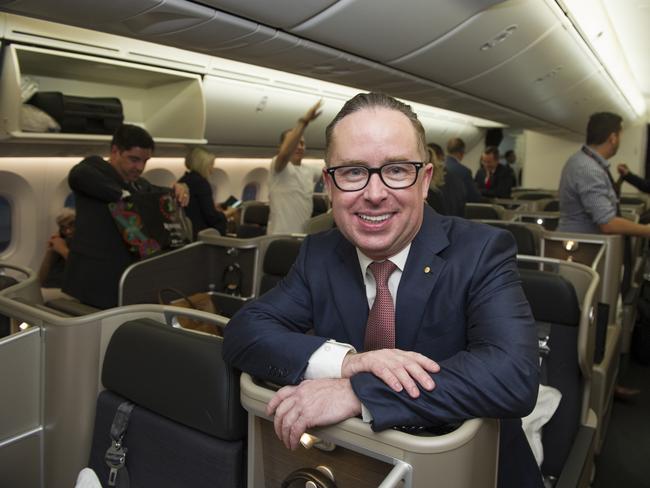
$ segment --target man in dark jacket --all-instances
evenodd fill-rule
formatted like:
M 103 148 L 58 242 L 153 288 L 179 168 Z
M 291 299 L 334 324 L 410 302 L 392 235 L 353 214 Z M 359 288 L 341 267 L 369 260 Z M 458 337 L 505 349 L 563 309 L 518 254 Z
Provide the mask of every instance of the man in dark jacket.
M 134 193 L 150 192 L 158 189 L 141 176 L 147 161 L 153 155 L 154 140 L 143 128 L 125 124 L 116 131 L 112 140 L 110 156 L 108 161 L 97 155 L 89 156 L 73 167 L 68 176 L 69 187 L 75 192 L 76 230 L 71 245 L 63 283 L 63 291 L 86 304 L 103 309 L 117 306 L 119 280 L 124 270 L 138 258 L 128 249 L 110 213 L 108 204 Z M 186 185 L 176 183 L 172 189 L 181 206 L 187 204 L 189 196 Z
M 499 152 L 497 146 L 487 146 L 481 156 L 481 168 L 479 168 L 475 176 L 475 182 L 483 197 L 490 198 L 510 198 L 511 194 L 511 190 L 515 183 L 514 173 L 510 168 L 499 164 Z

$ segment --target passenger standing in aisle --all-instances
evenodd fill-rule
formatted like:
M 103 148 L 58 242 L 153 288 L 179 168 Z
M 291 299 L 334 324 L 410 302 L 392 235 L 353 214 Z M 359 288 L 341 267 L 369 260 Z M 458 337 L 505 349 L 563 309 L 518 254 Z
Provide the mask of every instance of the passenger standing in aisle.
M 242 308 L 231 320 L 224 334 L 224 358 L 233 366 L 262 379 L 287 386 L 279 390 L 268 404 L 267 414 L 274 417 L 275 432 L 288 448 L 296 449 L 303 431 L 313 427 L 330 425 L 361 414 L 376 432 L 396 426 L 433 427 L 477 417 L 500 418 L 499 488 L 541 488 L 542 478 L 519 421 L 533 409 L 538 389 L 538 348 L 534 322 L 517 273 L 515 240 L 509 232 L 457 218 L 441 216 L 424 203 L 432 175 L 422 125 L 410 107 L 384 94 L 359 94 L 347 102 L 327 128 L 324 176 L 337 229 L 307 237 L 289 274 L 279 285 Z
M 445 165 L 448 173 L 453 174 L 462 180 L 464 187 L 464 202 L 475 203 L 482 201 L 480 193 L 474 182 L 470 169 L 463 165 L 462 161 L 465 155 L 465 142 L 460 138 L 453 138 L 448 141 L 447 148 L 447 156 L 445 160 Z
M 617 153 L 620 143 L 622 127 L 622 118 L 616 114 L 604 112 L 594 114 L 590 117 L 587 127 L 586 142 L 577 152 L 568 159 L 562 171 L 559 189 L 560 218 L 558 231 L 567 232 L 617 234 L 650 237 L 650 226 L 638 224 L 620 216 L 618 199 L 613 178 L 609 170 L 609 159 Z
M 147 131 L 139 127 L 126 124 L 119 127 L 113 137 L 108 161 L 97 155 L 87 157 L 70 170 L 68 182 L 75 195 L 76 229 L 72 241 L 64 278 L 63 291 L 84 303 L 102 309 L 117 306 L 119 281 L 124 270 L 138 258 L 129 251 L 110 213 L 108 204 L 134 193 L 142 193 L 161 190 L 140 176 L 154 151 L 154 141 Z M 186 185 L 177 182 L 172 189 L 179 203 L 184 206 L 189 202 L 189 192 Z
M 567 161 L 562 171 L 559 189 L 560 218 L 558 231 L 565 232 L 630 235 L 650 238 L 650 225 L 636 223 L 624 218 L 620 214 L 619 201 L 613 178 L 609 170 L 609 159 L 617 153 L 621 139 L 622 125 L 622 117 L 613 113 L 604 112 L 591 115 L 587 125 L 585 144 L 573 155 Z M 625 243 L 625 271 L 621 286 L 621 290 L 624 296 L 629 285 L 631 268 L 629 242 Z M 616 398 L 626 399 L 636 396 L 640 391 L 617 385 L 615 391 Z
M 302 164 L 306 146 L 303 134 L 307 126 L 321 114 L 320 108 L 323 100 L 319 100 L 298 121 L 295 127 L 282 132 L 278 154 L 272 159 L 269 186 L 269 193 L 270 211 L 268 229 L 267 234 L 301 233 L 305 232 L 304 225 L 311 217 L 313 206 L 313 190 L 321 175 L 321 171 Z

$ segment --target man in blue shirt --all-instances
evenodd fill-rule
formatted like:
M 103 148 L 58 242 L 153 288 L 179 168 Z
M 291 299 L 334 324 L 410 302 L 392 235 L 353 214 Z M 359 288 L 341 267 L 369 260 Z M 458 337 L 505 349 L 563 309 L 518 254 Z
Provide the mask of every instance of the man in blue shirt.
M 616 114 L 605 112 L 593 114 L 590 118 L 587 127 L 586 142 L 577 153 L 571 156 L 563 168 L 559 189 L 560 213 L 559 231 L 567 232 L 636 235 L 644 237 L 650 236 L 650 226 L 637 224 L 620 216 L 618 210 L 618 199 L 614 186 L 614 182 L 609 170 L 609 159 L 615 155 L 619 147 L 622 127 L 622 118 Z
M 614 181 L 609 171 L 609 159 L 615 155 L 619 147 L 622 128 L 622 118 L 616 114 L 604 112 L 592 114 L 587 126 L 586 142 L 579 151 L 570 157 L 563 169 L 559 188 L 560 216 L 558 231 L 583 233 L 631 235 L 646 237 L 650 236 L 650 226 L 635 223 L 620 216 L 618 199 Z M 640 391 L 616 385 L 615 397 L 626 399 L 635 396 Z M 628 280 L 624 277 L 623 293 Z

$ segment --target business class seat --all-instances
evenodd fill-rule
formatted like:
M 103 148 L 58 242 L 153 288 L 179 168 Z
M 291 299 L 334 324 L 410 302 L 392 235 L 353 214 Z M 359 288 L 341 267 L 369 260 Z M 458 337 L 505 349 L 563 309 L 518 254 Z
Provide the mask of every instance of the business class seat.
M 559 232 L 549 232 L 544 234 L 544 256 L 585 264 L 598 273 L 600 280 L 598 293 L 597 336 L 592 378 L 591 407 L 599 419 L 597 436 L 596 455 L 600 452 L 604 440 L 612 410 L 614 389 L 619 369 L 621 348 L 623 341 L 623 326 L 617 312 L 617 304 L 620 296 L 621 274 L 623 259 L 623 238 L 619 235 L 587 234 L 578 234 Z
M 554 193 L 547 192 L 543 192 L 530 191 L 526 192 L 519 192 L 514 194 L 513 197 L 518 200 L 526 200 L 531 201 L 546 199 L 555 197 Z
M 260 202 L 249 202 L 243 205 L 240 225 L 238 226 L 237 237 L 242 238 L 249 238 L 267 234 L 266 233 L 270 209 L 268 203 Z
M 325 213 L 329 210 L 330 206 L 328 196 L 325 194 L 321 194 L 315 193 L 312 198 L 313 204 L 313 208 L 311 218 Z
M 482 222 L 508 231 L 512 234 L 515 239 L 517 246 L 517 254 L 535 256 L 540 256 L 540 248 L 543 231 L 542 227 L 536 224 L 520 222 L 493 220 L 482 220 Z
M 96 472 L 104 487 L 111 473 L 105 458 L 113 436 L 124 430 L 121 445 L 127 449 L 125 467 L 117 469 L 117 488 L 129 485 L 120 485 L 127 471 L 131 487 L 181 488 L 241 488 L 245 486 L 246 458 L 246 415 L 239 401 L 239 374 L 227 366 L 221 358 L 222 338 L 174 328 L 149 319 L 140 319 L 124 323 L 115 331 L 106 349 L 101 378 L 105 389 L 98 397 L 89 466 Z M 124 429 L 116 416 L 118 409 L 127 409 L 129 402 L 134 404 Z M 119 466 L 116 455 L 111 461 Z
M 588 487 L 591 478 L 596 444 L 597 418 L 595 412 L 590 409 L 590 397 L 595 335 L 593 315 L 599 278 L 594 271 L 580 264 L 521 257 L 520 262 L 541 263 L 547 270 L 520 269 L 523 289 L 529 301 L 537 326 L 540 345 L 542 384 L 555 388 L 563 395 L 557 409 L 549 421 L 542 428 L 542 440 L 544 459 L 541 467 L 544 475 L 556 487 Z
M 498 220 L 504 219 L 505 209 L 503 206 L 495 204 L 475 203 L 467 203 L 465 206 L 465 213 L 464 215 L 466 219 L 475 220 L 481 219 Z
M 273 389 L 243 373 L 241 377 L 241 403 L 249 413 L 248 451 L 248 488 L 311 486 L 315 488 L 374 488 L 378 487 L 428 488 L 441 485 L 447 488 L 494 488 L 496 484 L 499 434 L 498 420 L 492 419 L 470 419 L 451 432 L 436 434 L 422 432 L 414 434 L 391 430 L 375 433 L 368 424 L 357 418 L 352 418 L 335 425 L 310 430 L 301 439 L 301 445 L 294 451 L 287 450 L 275 435 L 272 421 L 266 414 L 266 406 L 274 393 Z M 313 484 L 305 483 L 309 479 Z
M 257 296 L 260 296 L 275 286 L 283 279 L 289 271 L 298 255 L 299 250 L 302 243 L 302 239 L 287 237 L 280 237 L 271 241 L 268 245 L 264 254 L 261 279 Z
M 542 210 L 548 212 L 559 212 L 559 200 L 554 199 L 547 202 L 544 206 Z

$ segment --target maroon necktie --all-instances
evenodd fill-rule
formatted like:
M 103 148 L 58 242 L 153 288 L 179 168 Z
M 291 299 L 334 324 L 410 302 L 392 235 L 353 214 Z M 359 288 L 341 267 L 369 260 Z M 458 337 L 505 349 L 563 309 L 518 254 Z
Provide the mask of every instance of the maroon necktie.
M 369 267 L 375 278 L 376 284 L 376 296 L 368 317 L 364 343 L 365 351 L 386 348 L 395 348 L 395 316 L 393 300 L 388 287 L 388 279 L 398 266 L 388 260 L 381 262 L 372 262 Z

